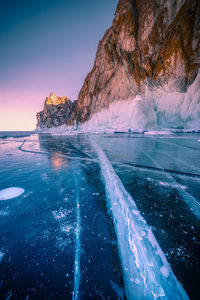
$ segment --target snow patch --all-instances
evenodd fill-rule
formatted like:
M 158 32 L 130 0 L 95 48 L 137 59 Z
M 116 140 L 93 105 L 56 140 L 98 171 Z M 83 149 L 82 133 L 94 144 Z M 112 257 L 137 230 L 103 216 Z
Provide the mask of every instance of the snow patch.
M 158 131 L 154 130 L 155 131 L 147 131 L 143 133 L 146 135 L 170 135 L 174 132 L 170 131 L 161 131 L 163 130 Z
M 58 211 L 57 210 L 53 212 L 53 215 L 56 220 L 58 220 L 64 218 L 68 215 L 68 211 L 64 209 L 62 211 L 62 209 Z
M 0 191 L 0 200 L 7 200 L 18 197 L 19 196 L 24 193 L 25 190 L 23 188 L 15 187 L 10 187 L 12 188 L 8 188 L 1 190 Z
M 0 216 L 4 216 L 9 214 L 8 213 L 6 210 L 0 210 Z
M 62 232 L 68 233 L 72 230 L 72 226 L 68 225 L 62 225 L 60 228 Z

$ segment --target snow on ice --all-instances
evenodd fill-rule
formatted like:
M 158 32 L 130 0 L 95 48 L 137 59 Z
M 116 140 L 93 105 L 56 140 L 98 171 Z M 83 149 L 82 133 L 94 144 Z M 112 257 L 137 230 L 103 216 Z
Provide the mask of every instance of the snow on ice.
M 10 187 L 12 188 L 8 188 L 1 190 L 0 191 L 0 200 L 8 200 L 19 196 L 24 193 L 25 190 L 23 188 L 15 187 Z

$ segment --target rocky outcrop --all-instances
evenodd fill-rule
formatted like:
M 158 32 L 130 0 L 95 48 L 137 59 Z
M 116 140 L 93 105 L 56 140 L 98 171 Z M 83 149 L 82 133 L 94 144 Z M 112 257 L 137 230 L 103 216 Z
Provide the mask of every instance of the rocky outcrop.
M 43 128 L 47 128 L 56 127 L 67 123 L 69 120 L 74 109 L 76 105 L 77 101 L 72 102 L 69 98 L 65 97 L 58 97 L 53 93 L 51 93 L 49 97 L 46 98 L 43 111 L 37 113 L 37 127 Z
M 89 119 L 95 113 L 109 106 L 109 104 L 119 99 L 124 100 L 130 99 L 134 97 L 138 94 L 145 94 L 145 85 L 154 86 L 158 86 L 170 92 L 185 92 L 194 80 L 200 66 L 200 0 L 119 0 L 112 27 L 108 29 L 98 46 L 96 57 L 92 71 L 87 76 L 79 95 L 77 104 L 72 114 L 68 118 L 67 124 L 71 125 L 77 122 L 82 123 Z

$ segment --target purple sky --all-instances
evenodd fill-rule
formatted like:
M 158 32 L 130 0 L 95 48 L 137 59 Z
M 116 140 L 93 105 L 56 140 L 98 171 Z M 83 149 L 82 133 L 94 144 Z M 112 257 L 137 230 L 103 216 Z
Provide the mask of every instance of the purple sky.
M 111 26 L 118 0 L 88 0 L 84 1 L 80 0 L 73 1 L 61 0 L 11 0 L 9 1 L 4 1 L 0 14 L 1 21 L 0 36 L 0 122 L 0 130 L 31 130 L 35 128 L 36 122 L 35 114 L 43 108 L 45 97 L 52 92 L 59 96 L 67 96 L 72 99 L 76 99 L 79 91 L 88 72 L 91 70 L 94 60 L 98 42 L 103 36 L 106 30 Z

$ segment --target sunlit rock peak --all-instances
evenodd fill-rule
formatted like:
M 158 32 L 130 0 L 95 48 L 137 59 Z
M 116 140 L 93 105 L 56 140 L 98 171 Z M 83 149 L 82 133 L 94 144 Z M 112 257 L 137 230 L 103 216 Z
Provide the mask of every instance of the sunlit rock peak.
M 52 92 L 48 98 L 47 96 L 45 103 L 48 105 L 56 105 L 63 104 L 68 101 L 70 101 L 70 99 L 69 98 L 65 96 L 61 97 L 57 96 Z
M 41 112 L 37 113 L 37 127 L 43 128 L 47 128 L 56 127 L 67 123 L 71 116 L 71 114 L 74 109 L 76 105 L 77 101 L 73 101 L 73 102 L 67 97 L 59 97 L 57 96 L 53 93 L 51 93 L 49 97 L 47 97 L 44 104 L 44 108 Z

